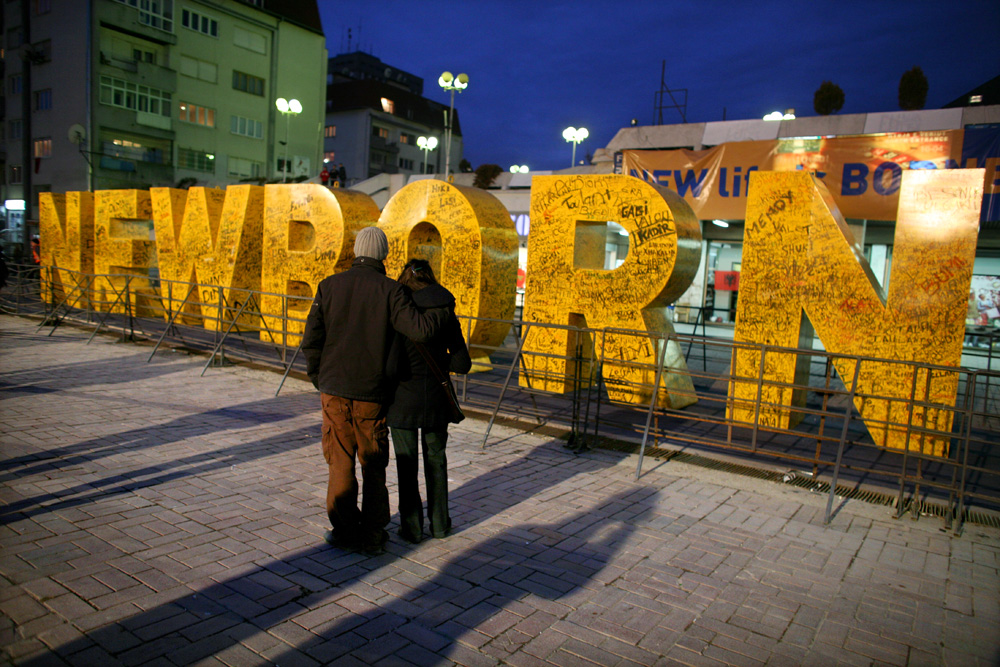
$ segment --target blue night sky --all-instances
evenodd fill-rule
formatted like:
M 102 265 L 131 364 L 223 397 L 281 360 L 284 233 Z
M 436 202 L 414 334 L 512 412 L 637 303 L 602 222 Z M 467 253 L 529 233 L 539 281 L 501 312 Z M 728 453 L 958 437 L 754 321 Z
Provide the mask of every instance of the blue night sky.
M 571 148 L 560 135 L 566 126 L 587 127 L 591 137 L 579 146 L 577 158 L 605 146 L 619 129 L 637 118 L 639 125 L 653 124 L 654 94 L 660 87 L 661 61 L 666 60 L 665 83 L 672 89 L 687 89 L 687 122 L 760 118 L 770 111 L 794 108 L 799 116 L 813 116 L 813 93 L 825 79 L 842 87 L 846 99 L 841 114 L 898 110 L 897 93 L 900 76 L 915 65 L 922 68 L 930 83 L 926 109 L 938 108 L 1000 73 L 1000 3 L 996 0 L 912 1 L 705 0 L 698 2 L 580 0 L 576 2 L 545 0 L 318 0 L 330 55 L 348 51 L 347 30 L 351 29 L 351 50 L 363 50 L 394 66 L 424 78 L 424 96 L 448 104 L 448 95 L 435 83 L 441 71 L 464 72 L 470 76 L 470 88 L 455 97 L 465 141 L 465 156 L 474 167 L 484 163 L 527 164 L 535 171 L 569 167 Z M 664 109 L 664 123 L 682 122 L 676 109 Z

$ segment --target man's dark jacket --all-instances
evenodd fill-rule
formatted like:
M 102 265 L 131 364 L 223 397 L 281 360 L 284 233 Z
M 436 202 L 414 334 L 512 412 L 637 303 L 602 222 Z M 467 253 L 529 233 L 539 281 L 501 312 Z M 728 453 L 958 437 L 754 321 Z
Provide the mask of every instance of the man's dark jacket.
M 302 344 L 309 377 L 321 392 L 349 399 L 383 403 L 393 390 L 389 354 L 396 331 L 409 338 L 423 342 L 429 340 L 447 320 L 450 314 L 448 308 L 436 308 L 421 314 L 403 286 L 387 277 L 383 263 L 372 258 L 362 257 L 356 259 L 349 270 L 327 277 L 320 283 L 306 323 Z

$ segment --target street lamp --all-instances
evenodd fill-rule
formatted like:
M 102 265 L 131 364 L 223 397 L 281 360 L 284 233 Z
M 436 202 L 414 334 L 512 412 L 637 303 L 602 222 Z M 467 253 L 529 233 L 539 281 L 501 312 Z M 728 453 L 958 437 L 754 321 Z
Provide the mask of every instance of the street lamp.
M 446 139 L 445 146 L 446 154 L 445 175 L 446 179 L 450 171 L 450 153 L 452 134 L 453 115 L 455 91 L 461 91 L 467 88 L 469 79 L 467 74 L 462 73 L 454 77 L 450 71 L 444 71 L 439 78 L 438 83 L 445 91 L 451 91 L 449 111 L 446 120 Z
M 427 163 L 429 151 L 433 150 L 438 146 L 438 141 L 436 137 L 430 137 L 420 136 L 417 140 L 417 144 L 420 149 L 423 150 L 425 156 L 424 163 L 423 173 L 427 174 Z
M 509 169 L 511 173 L 528 173 L 530 168 L 526 165 L 512 165 Z
M 563 132 L 563 136 L 566 141 L 572 143 L 573 147 L 572 149 L 571 168 L 575 163 L 575 153 L 577 145 L 587 138 L 589 135 L 589 131 L 585 128 L 580 128 L 568 127 Z
M 297 115 L 302 112 L 302 104 L 296 99 L 287 100 L 284 98 L 279 98 L 274 102 L 277 108 L 286 118 L 286 135 L 284 143 L 285 147 L 283 164 L 284 180 L 287 184 L 288 176 L 288 148 L 290 117 L 293 115 Z

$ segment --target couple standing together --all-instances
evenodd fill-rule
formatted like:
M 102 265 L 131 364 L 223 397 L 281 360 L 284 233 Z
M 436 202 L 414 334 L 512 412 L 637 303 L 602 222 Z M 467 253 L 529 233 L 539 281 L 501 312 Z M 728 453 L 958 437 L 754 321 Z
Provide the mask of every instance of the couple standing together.
M 418 428 L 422 436 L 428 517 L 432 536 L 445 537 L 452 527 L 447 502 L 446 444 L 449 415 L 445 390 L 430 364 L 434 363 L 443 374 L 468 372 L 472 364 L 454 309 L 454 296 L 436 281 L 429 264 L 423 260 L 408 261 L 398 281 L 388 278 L 383 262 L 388 253 L 388 240 L 380 228 L 368 227 L 359 231 L 354 244 L 355 260 L 349 270 L 327 277 L 319 285 L 307 320 L 302 343 L 308 375 L 322 396 L 322 447 L 329 469 L 326 505 L 332 529 L 325 538 L 331 545 L 381 554 L 388 537 L 385 527 L 390 519 L 386 474 L 391 428 L 399 479 L 400 536 L 412 543 L 422 538 L 423 514 L 418 481 Z M 359 460 L 362 471 L 362 506 L 359 512 L 355 459 Z

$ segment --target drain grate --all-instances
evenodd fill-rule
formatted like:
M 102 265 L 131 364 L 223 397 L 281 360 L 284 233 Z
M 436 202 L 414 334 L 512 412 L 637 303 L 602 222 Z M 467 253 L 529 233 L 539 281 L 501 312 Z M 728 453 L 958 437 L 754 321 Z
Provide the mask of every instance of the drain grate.
M 831 484 L 791 473 L 765 469 L 749 465 L 724 461 L 700 455 L 655 447 L 646 447 L 645 456 L 659 460 L 672 460 L 695 466 L 788 485 L 820 493 L 829 493 Z M 896 495 L 868 489 L 850 488 L 838 485 L 835 492 L 838 497 L 889 507 L 896 507 Z M 964 518 L 964 523 L 996 528 L 1000 528 L 1000 515 L 992 513 L 967 509 Z M 602 438 L 596 445 L 602 449 L 638 455 L 639 444 Z M 917 501 L 917 514 L 945 518 L 948 513 L 947 505 L 922 501 Z M 912 511 L 912 505 L 908 501 L 903 511 Z

